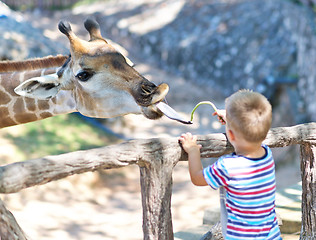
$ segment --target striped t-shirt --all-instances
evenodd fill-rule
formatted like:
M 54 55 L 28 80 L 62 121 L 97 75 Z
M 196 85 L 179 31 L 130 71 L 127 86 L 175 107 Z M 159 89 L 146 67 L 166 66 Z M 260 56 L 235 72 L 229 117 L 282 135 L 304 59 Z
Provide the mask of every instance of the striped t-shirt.
M 224 156 L 217 160 L 214 164 L 207 167 L 203 170 L 204 177 L 208 184 L 214 189 L 222 187 L 226 190 L 225 196 L 225 203 L 227 218 L 226 224 L 222 222 L 222 228 L 225 239 L 235 239 L 244 240 L 248 239 L 265 240 L 269 239 L 274 240 L 281 239 L 280 233 L 275 212 L 275 173 L 274 162 L 270 148 L 263 146 L 266 152 L 263 157 L 254 159 L 232 154 Z

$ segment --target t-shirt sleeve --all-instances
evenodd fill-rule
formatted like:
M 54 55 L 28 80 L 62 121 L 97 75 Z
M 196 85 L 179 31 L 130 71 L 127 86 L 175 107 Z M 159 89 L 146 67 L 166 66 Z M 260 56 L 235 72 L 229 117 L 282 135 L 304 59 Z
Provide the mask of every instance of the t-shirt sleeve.
M 213 164 L 203 169 L 203 174 L 206 181 L 214 190 L 218 189 L 219 187 L 226 186 L 229 179 L 228 175 L 227 170 L 224 163 L 223 158 L 221 158 L 218 160 Z

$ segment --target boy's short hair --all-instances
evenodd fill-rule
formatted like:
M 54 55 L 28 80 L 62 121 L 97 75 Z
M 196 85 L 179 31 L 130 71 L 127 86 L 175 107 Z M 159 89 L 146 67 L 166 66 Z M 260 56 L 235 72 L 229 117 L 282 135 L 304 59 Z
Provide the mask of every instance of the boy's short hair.
M 231 96 L 226 99 L 226 118 L 229 126 L 236 131 L 242 134 L 245 140 L 252 142 L 261 142 L 265 139 L 268 132 L 271 126 L 272 118 L 272 108 L 269 102 L 262 94 L 248 90 L 241 90 L 231 95 Z

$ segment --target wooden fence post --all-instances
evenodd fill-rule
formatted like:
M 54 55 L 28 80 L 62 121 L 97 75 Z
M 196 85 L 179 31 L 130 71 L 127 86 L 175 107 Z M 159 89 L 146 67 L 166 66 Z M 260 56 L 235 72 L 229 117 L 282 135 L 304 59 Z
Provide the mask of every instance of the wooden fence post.
M 302 188 L 302 227 L 301 231 L 300 240 L 311 240 L 316 239 L 316 144 L 305 143 L 300 145 L 301 159 L 301 166 Z
M 5 205 L 4 204 L 0 198 L 0 239 L 7 240 L 25 240 L 27 239 L 24 234 L 24 233 L 16 221 L 12 213 L 6 209 Z
M 143 240 L 170 240 L 174 239 L 172 220 L 171 207 L 172 183 L 172 173 L 175 166 L 180 159 L 181 153 L 179 150 L 179 144 L 165 142 L 155 141 L 148 147 L 151 149 L 150 154 L 146 154 L 143 160 L 139 160 L 137 164 L 140 168 L 140 176 L 143 216 Z M 166 151 L 166 145 L 171 146 L 173 145 L 169 151 Z
M 140 166 L 140 179 L 142 191 L 141 192 L 142 197 L 143 217 L 143 226 L 144 240 L 169 240 L 173 239 L 173 230 L 171 210 L 172 179 L 172 170 L 173 168 L 168 161 L 157 159 L 156 163 L 149 164 L 145 164 L 142 166 Z

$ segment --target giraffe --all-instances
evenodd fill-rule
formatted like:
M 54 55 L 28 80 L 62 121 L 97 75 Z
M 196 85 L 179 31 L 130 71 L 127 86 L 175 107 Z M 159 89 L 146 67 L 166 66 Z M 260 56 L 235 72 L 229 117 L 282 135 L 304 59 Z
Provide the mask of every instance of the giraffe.
M 125 115 L 131 113 L 137 114 L 142 113 L 146 118 L 153 119 L 160 118 L 163 114 L 156 105 L 163 101 L 169 89 L 168 85 L 164 83 L 157 86 L 142 76 L 128 63 L 127 59 L 112 46 L 102 37 L 99 25 L 95 20 L 89 18 L 83 23 L 90 36 L 90 41 L 83 40 L 76 36 L 68 22 L 61 20 L 57 27 L 68 38 L 70 45 L 70 56 L 67 58 L 63 56 L 48 57 L 19 62 L 8 62 L 0 63 L 0 128 L 16 125 L 39 120 L 61 114 L 77 112 L 89 117 L 108 118 Z

